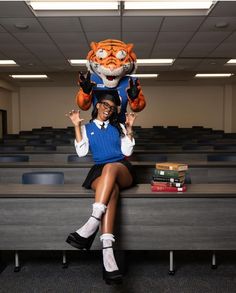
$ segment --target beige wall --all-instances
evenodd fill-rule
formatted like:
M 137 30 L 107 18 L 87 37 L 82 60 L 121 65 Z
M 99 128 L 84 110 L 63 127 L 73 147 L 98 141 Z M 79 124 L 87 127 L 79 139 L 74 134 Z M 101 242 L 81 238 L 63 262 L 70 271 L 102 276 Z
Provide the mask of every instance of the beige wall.
M 143 90 L 147 100 L 147 106 L 143 112 L 139 113 L 136 124 L 145 127 L 151 127 L 154 125 L 178 125 L 181 127 L 190 127 L 193 125 L 201 125 L 205 127 L 211 127 L 215 129 L 224 129 L 224 120 L 227 116 L 224 112 L 225 87 L 223 86 L 143 86 Z M 38 127 L 45 126 L 63 127 L 71 125 L 68 119 L 64 116 L 66 112 L 76 107 L 75 102 L 76 87 L 48 88 L 38 87 L 40 88 L 25 88 L 20 88 L 20 118 L 21 130 L 27 130 Z M 90 117 L 90 111 L 82 114 L 87 122 Z
M 233 95 L 232 102 L 232 132 L 236 132 L 236 85 L 234 87 L 233 85 L 232 97 Z
M 0 109 L 6 110 L 7 112 L 7 120 L 8 120 L 7 124 L 8 128 L 8 132 L 11 133 L 12 131 L 12 107 L 11 92 L 5 89 L 1 88 L 0 89 Z

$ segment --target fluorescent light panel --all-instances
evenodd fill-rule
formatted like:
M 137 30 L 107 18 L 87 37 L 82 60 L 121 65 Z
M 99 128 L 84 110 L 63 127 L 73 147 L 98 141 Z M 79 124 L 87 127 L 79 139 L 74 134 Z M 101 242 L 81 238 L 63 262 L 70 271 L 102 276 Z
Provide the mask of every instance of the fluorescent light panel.
M 203 78 L 206 77 L 206 78 L 209 77 L 229 77 L 233 75 L 232 73 L 217 73 L 211 74 L 207 73 L 209 74 L 196 74 L 195 77 Z
M 0 60 L 0 66 L 17 66 L 16 62 L 13 60 Z
M 16 75 L 12 74 L 14 75 L 9 75 L 13 78 L 18 79 L 47 79 L 48 77 L 47 75 L 43 74 L 33 74 L 29 75 L 25 74 L 14 74 Z
M 168 65 L 172 65 L 175 60 L 176 59 L 137 59 L 137 64 L 142 65 L 150 66 L 157 65 L 163 66 Z M 87 62 L 87 60 L 85 59 L 69 59 L 68 61 L 72 66 L 85 65 Z
M 165 1 L 158 2 L 160 1 L 156 2 L 125 2 L 124 5 L 124 9 L 127 10 L 167 10 L 172 9 L 170 10 L 177 9 L 209 9 L 214 1 L 184 1 L 180 2 L 178 1 L 174 2 Z
M 72 66 L 84 65 L 88 62 L 87 61 L 86 59 L 70 59 L 68 60 L 69 62 Z
M 235 64 L 236 66 L 236 59 L 230 59 L 229 62 L 228 60 L 226 64 L 234 65 Z
M 157 78 L 158 76 L 158 74 L 133 74 L 130 76 L 134 77 L 141 78 Z
M 71 1 L 67 2 L 66 1 L 62 2 L 48 2 L 44 1 L 36 2 L 30 1 L 29 3 L 31 7 L 35 10 L 117 10 L 118 8 L 118 2 L 69 2 Z
M 137 59 L 137 64 L 142 65 L 152 66 L 153 65 L 172 65 L 175 60 L 176 59 Z

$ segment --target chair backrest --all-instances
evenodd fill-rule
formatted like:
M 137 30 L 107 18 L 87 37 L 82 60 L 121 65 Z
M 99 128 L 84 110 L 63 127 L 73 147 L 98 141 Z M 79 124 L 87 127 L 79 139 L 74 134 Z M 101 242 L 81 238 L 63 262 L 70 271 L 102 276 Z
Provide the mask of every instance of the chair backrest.
M 0 151 L 8 152 L 15 151 L 24 151 L 24 145 L 18 145 L 20 146 L 12 145 L 0 145 Z
M 67 162 L 72 163 L 79 163 L 90 162 L 94 162 L 93 159 L 94 158 L 90 155 L 88 155 L 84 157 L 80 157 L 77 155 L 68 155 L 67 160 Z
M 59 184 L 64 184 L 64 173 L 62 172 L 50 172 L 44 171 L 46 172 L 32 172 L 24 173 L 22 176 L 22 184 L 38 184 L 45 185 L 50 184 L 48 185 Z
M 167 160 L 167 156 L 153 153 L 142 153 L 144 154 L 138 153 L 134 153 L 129 157 L 127 158 L 131 161 L 151 161 L 162 162 L 166 162 Z
M 25 162 L 29 161 L 29 156 L 23 155 L 0 155 L 0 162 L 8 163 L 17 162 Z
M 191 184 L 192 182 L 190 174 L 187 172 L 185 174 L 185 179 L 184 183 L 187 184 Z
M 221 155 L 208 155 L 207 157 L 207 161 L 236 161 L 236 155 L 233 155 L 223 154 Z
M 56 151 L 57 147 L 54 145 L 39 145 L 37 146 L 33 146 L 33 150 L 44 151 Z

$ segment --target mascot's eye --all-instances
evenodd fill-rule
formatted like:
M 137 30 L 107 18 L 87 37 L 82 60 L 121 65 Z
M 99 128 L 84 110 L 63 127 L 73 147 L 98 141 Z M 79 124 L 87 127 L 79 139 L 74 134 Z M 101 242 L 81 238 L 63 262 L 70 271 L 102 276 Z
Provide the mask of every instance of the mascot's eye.
M 121 50 L 117 52 L 116 57 L 121 60 L 123 60 L 127 55 L 127 53 L 123 50 Z
M 96 52 L 96 56 L 100 59 L 106 58 L 108 55 L 108 54 L 105 50 L 101 49 L 100 49 Z

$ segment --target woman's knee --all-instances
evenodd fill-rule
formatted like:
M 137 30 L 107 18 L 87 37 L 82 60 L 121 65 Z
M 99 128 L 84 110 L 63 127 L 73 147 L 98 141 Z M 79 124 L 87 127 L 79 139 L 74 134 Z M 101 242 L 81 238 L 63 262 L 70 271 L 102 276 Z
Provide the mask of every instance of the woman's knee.
M 103 176 L 104 174 L 113 175 L 117 174 L 117 169 L 114 163 L 107 163 L 103 168 L 102 172 Z

